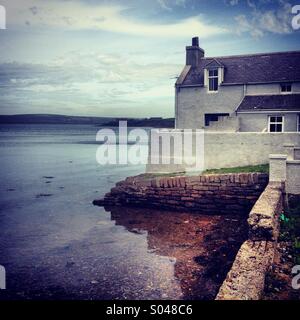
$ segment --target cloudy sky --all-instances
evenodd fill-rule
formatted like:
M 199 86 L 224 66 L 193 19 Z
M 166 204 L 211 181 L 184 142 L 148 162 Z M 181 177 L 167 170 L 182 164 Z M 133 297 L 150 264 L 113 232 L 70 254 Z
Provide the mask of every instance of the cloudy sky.
M 291 27 L 292 14 L 291 7 L 300 1 L 265 0 L 73 0 L 0 0 L 7 12 L 7 30 L 0 30 L 0 114 L 48 113 L 76 115 L 113 116 L 174 116 L 174 78 L 179 75 L 185 60 L 185 46 L 191 43 L 191 36 L 198 36 L 207 56 L 227 55 L 260 52 L 295 50 L 300 50 L 300 30 L 294 31 Z

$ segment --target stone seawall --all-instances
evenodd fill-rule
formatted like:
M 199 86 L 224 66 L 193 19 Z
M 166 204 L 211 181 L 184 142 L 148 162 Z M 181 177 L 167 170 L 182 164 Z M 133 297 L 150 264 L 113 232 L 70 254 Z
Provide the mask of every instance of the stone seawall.
M 279 227 L 278 218 L 283 209 L 283 199 L 284 185 L 280 182 L 271 182 L 261 195 L 250 212 L 248 220 L 249 228 L 249 239 L 243 243 L 238 253 L 231 269 L 221 287 L 217 296 L 216 300 L 256 300 L 261 299 L 264 290 L 265 278 L 266 273 L 272 264 L 276 250 L 276 245 L 279 233 Z
M 107 206 L 120 205 L 136 206 L 158 208 L 163 209 L 196 211 L 200 213 L 213 214 L 217 213 L 220 214 L 248 214 L 250 210 L 268 183 L 268 175 L 261 173 L 239 173 L 237 174 L 221 174 L 190 176 L 160 177 L 150 178 L 146 175 L 142 175 L 134 177 L 130 177 L 120 182 L 105 195 L 104 199 L 94 201 L 95 205 Z

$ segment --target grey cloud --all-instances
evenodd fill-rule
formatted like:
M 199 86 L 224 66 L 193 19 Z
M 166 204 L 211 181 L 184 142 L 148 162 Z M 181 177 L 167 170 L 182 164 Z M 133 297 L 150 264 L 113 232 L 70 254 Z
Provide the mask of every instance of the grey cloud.
M 33 15 L 36 15 L 38 12 L 38 8 L 35 6 L 34 6 L 30 8 L 29 9 Z
M 112 112 L 118 112 L 119 108 L 127 108 L 129 112 L 133 106 L 138 104 L 145 108 L 149 107 L 150 113 L 152 109 L 151 105 L 161 105 L 167 99 L 172 107 L 173 97 L 172 85 L 170 77 L 180 69 L 179 65 L 155 63 L 140 64 L 129 61 L 125 58 L 117 55 L 107 55 L 95 53 L 84 54 L 74 53 L 56 59 L 52 64 L 46 65 L 41 64 L 9 63 L 0 64 L 0 113 L 4 112 L 4 106 L 10 106 L 14 105 L 16 109 L 25 108 L 31 109 L 41 107 L 41 112 L 48 107 L 50 113 L 57 112 L 61 113 L 71 107 L 75 113 L 87 107 L 98 106 L 113 106 L 117 110 Z M 141 108 L 140 113 L 142 114 L 148 111 Z M 95 114 L 101 110 L 96 107 Z M 161 88 L 167 87 L 166 93 Z

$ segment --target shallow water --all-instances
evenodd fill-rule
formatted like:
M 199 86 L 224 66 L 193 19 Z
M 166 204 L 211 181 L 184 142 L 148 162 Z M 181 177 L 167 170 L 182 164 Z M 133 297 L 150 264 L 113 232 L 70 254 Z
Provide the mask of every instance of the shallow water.
M 244 218 L 196 215 L 187 213 L 177 213 L 145 209 L 123 208 L 102 208 L 93 206 L 92 201 L 96 198 L 101 198 L 118 181 L 128 176 L 144 172 L 144 166 L 100 166 L 95 159 L 97 145 L 93 144 L 98 127 L 93 126 L 65 125 L 2 125 L 0 132 L 0 228 L 0 264 L 6 268 L 7 276 L 7 290 L 0 290 L 0 299 L 212 299 L 226 274 L 242 240 L 241 235 L 245 227 Z

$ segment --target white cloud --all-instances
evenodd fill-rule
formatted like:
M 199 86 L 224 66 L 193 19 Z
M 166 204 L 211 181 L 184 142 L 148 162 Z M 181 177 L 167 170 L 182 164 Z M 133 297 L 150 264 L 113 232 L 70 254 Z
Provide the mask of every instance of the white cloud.
M 70 30 L 79 30 L 90 29 L 129 34 L 134 35 L 162 37 L 189 37 L 196 33 L 203 38 L 228 32 L 225 28 L 214 24 L 209 24 L 201 15 L 194 16 L 168 24 L 152 24 L 139 21 L 132 19 L 125 15 L 126 8 L 121 6 L 111 5 L 112 6 L 98 5 L 91 6 L 78 1 L 66 1 L 62 2 L 57 0 L 25 0 L 21 2 L 17 1 L 5 0 L 3 4 L 7 7 L 9 14 L 8 24 L 36 27 L 38 28 L 49 27 Z M 185 1 L 181 0 L 176 0 L 177 5 L 184 5 Z
M 256 5 L 255 2 L 254 2 L 251 0 L 247 0 L 247 3 L 250 8 L 255 9 L 256 9 Z
M 187 0 L 157 0 L 157 2 L 161 8 L 161 9 L 169 11 L 172 11 L 173 9 L 173 7 L 186 7 Z
M 262 37 L 265 33 L 284 34 L 288 34 L 292 32 L 291 23 L 291 10 L 292 6 L 290 3 L 279 0 L 278 3 L 278 7 L 273 9 L 267 10 L 259 9 L 255 3 L 248 0 L 248 5 L 253 9 L 251 13 L 248 17 L 244 14 L 236 16 L 235 19 L 237 21 L 238 25 L 237 29 L 238 33 L 248 32 L 254 37 Z M 265 4 L 267 1 L 265 0 Z
M 157 0 L 158 3 L 161 8 L 161 9 L 169 11 L 172 11 L 172 8 L 167 4 L 167 0 Z
M 232 6 L 235 6 L 239 4 L 239 0 L 225 0 L 225 4 L 228 4 Z
M 235 19 L 238 25 L 237 29 L 237 33 L 240 34 L 244 32 L 248 32 L 254 37 L 262 37 L 264 34 L 264 32 L 258 28 L 253 26 L 251 21 L 249 21 L 247 17 L 244 15 L 239 15 L 235 17 Z

